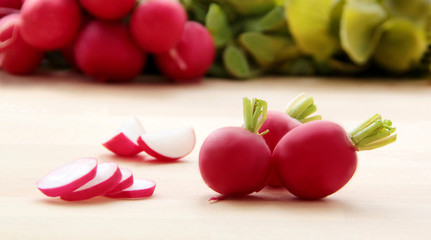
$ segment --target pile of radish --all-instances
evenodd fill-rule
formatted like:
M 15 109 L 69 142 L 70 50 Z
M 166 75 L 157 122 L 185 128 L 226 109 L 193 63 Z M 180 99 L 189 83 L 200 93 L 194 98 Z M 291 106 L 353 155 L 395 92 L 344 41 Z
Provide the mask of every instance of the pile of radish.
M 0 1 L 0 68 L 7 73 L 19 75 L 34 73 L 50 53 L 58 53 L 73 66 L 83 73 L 100 82 L 129 82 L 144 71 L 149 53 L 153 55 L 159 71 L 168 78 L 176 82 L 192 82 L 199 81 L 211 66 L 215 56 L 215 48 L 213 40 L 207 29 L 199 23 L 188 20 L 187 14 L 183 6 L 177 0 L 152 0 L 148 1 L 122 0 L 95 1 L 91 0 L 24 0 Z
M 131 157 L 136 155 L 143 151 L 155 158 L 162 161 L 174 161 L 184 157 L 190 153 L 194 148 L 196 141 L 195 133 L 193 127 L 189 126 L 157 132 L 147 133 L 140 122 L 135 116 L 129 120 L 107 141 L 101 144 L 106 148 L 118 156 Z
M 128 199 L 145 198 L 153 195 L 156 185 L 154 181 L 147 179 L 139 178 L 135 178 L 130 170 L 125 168 L 121 168 L 114 162 L 106 162 L 98 163 L 98 160 L 94 158 L 79 158 L 53 170 L 39 180 L 36 184 L 37 188 L 45 195 L 51 197 L 59 197 L 64 200 L 69 201 L 78 201 L 90 199 L 99 196 L 104 196 L 112 198 L 124 198 Z
M 395 129 L 391 121 L 382 119 L 380 115 L 376 114 L 348 134 L 339 124 L 321 119 L 320 115 L 310 117 L 316 110 L 313 99 L 301 94 L 289 104 L 285 112 L 267 111 L 267 104 L 264 100 L 244 98 L 244 127 L 225 127 L 214 131 L 206 138 L 201 147 L 199 155 L 199 164 L 200 172 L 205 183 L 212 189 L 223 196 L 209 200 L 218 200 L 228 197 L 244 196 L 259 191 L 267 185 L 274 187 L 284 187 L 294 195 L 301 199 L 311 200 L 324 198 L 338 191 L 352 178 L 357 166 L 357 151 L 369 150 L 381 147 L 396 141 Z

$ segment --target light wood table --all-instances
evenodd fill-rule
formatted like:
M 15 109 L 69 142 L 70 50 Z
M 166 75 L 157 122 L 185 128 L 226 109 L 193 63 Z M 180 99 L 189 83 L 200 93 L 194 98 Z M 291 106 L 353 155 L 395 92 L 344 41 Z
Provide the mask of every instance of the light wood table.
M 288 239 L 368 239 L 431 239 L 431 83 L 425 80 L 314 78 L 264 78 L 246 82 L 217 79 L 205 79 L 201 84 L 177 85 L 157 82 L 145 83 L 147 77 L 142 77 L 138 83 L 122 85 L 94 83 L 78 75 L 60 72 L 29 77 L 12 77 L 0 71 L 0 239 L 8 240 L 23 239 L 71 239 L 75 240 L 98 239 Z M 230 199 L 211 204 L 207 199 L 218 195 L 206 186 L 200 176 L 198 166 L 198 154 L 201 143 L 210 132 L 222 126 L 242 124 L 242 96 L 265 98 L 272 110 L 282 110 L 287 102 L 301 92 L 314 96 L 319 112 L 326 119 L 338 122 L 347 129 L 351 129 L 372 114 L 379 113 L 385 118 L 392 119 L 398 131 L 398 142 L 377 150 L 359 153 L 358 169 L 351 181 L 339 192 L 321 201 L 299 201 L 285 191 L 267 189 L 242 199 Z M 158 181 L 154 197 L 141 200 L 114 200 L 102 197 L 80 202 L 68 202 L 45 196 L 35 188 L 36 181 L 49 171 L 75 158 L 88 156 L 96 157 L 101 161 L 116 161 L 120 166 L 131 169 L 136 177 L 145 177 Z M 132 116 L 138 117 L 149 132 L 189 125 L 194 126 L 197 136 L 197 146 L 191 154 L 178 162 L 166 164 L 151 160 L 143 154 L 132 159 L 115 157 L 100 145 Z

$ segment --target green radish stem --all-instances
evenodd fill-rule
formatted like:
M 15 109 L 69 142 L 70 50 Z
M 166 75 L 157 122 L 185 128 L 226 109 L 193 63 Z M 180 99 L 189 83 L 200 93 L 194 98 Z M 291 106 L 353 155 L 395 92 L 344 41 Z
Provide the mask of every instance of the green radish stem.
M 251 132 L 258 134 L 260 129 L 262 126 L 267 117 L 267 102 L 263 100 L 254 98 L 251 101 L 249 98 L 245 97 L 243 98 L 244 118 L 244 128 L 250 131 Z M 263 132 L 262 131 L 261 135 L 265 134 L 269 131 L 267 130 Z
M 376 114 L 371 117 L 362 123 L 355 129 L 350 132 L 349 135 L 350 138 L 359 151 L 376 149 L 392 143 L 396 141 L 397 135 L 395 132 L 396 128 L 392 126 L 392 122 L 389 120 L 382 120 L 381 115 Z
M 315 112 L 316 112 L 317 108 L 312 97 L 308 96 L 308 97 L 304 94 L 306 93 L 301 93 L 286 106 L 285 113 L 287 114 L 291 117 L 296 119 L 301 122 L 304 123 L 316 120 L 321 120 L 321 115 L 309 116 Z

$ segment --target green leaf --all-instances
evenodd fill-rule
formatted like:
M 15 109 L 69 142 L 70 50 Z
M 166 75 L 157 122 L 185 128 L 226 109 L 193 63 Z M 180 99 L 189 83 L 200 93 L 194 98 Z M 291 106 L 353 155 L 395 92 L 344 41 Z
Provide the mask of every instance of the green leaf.
M 237 13 L 243 16 L 255 16 L 263 14 L 269 11 L 274 7 L 275 7 L 275 1 L 273 0 L 225 0 Z
M 225 49 L 223 53 L 223 61 L 225 68 L 230 75 L 236 78 L 242 79 L 249 78 L 252 76 L 249 63 L 247 57 L 243 51 L 239 48 L 233 44 L 229 44 Z
M 426 18 L 431 12 L 431 0 L 383 0 L 383 4 L 389 12 L 391 16 L 396 17 L 404 17 L 408 18 L 413 21 L 420 22 L 424 23 Z
M 416 64 L 418 64 L 427 47 L 427 43 L 424 30 L 420 28 L 412 22 L 407 19 L 395 18 L 387 21 L 382 27 L 382 31 L 383 33 L 380 41 L 377 47 L 374 57 L 375 62 L 384 68 L 395 73 L 402 73 L 407 71 Z
M 367 62 L 374 52 L 375 49 L 380 38 L 381 33 L 379 26 L 383 23 L 387 16 L 385 9 L 375 1 L 370 0 L 366 1 L 362 0 L 349 0 L 346 5 L 342 14 L 340 34 L 341 38 L 341 45 L 352 61 L 358 64 L 363 64 Z
M 295 40 L 303 52 L 311 55 L 317 60 L 327 60 L 338 48 L 337 39 L 330 34 L 330 30 L 331 12 L 337 0 L 290 0 L 286 2 L 286 15 L 289 28 Z
M 215 42 L 216 48 L 220 48 L 226 45 L 226 43 L 232 39 L 232 31 L 229 24 L 227 16 L 223 10 L 218 4 L 212 3 L 209 8 L 206 18 L 205 25 L 211 34 Z
M 247 19 L 244 23 L 244 27 L 245 31 L 253 31 L 264 32 L 275 31 L 283 29 L 287 29 L 286 23 L 286 19 L 284 13 L 284 9 L 281 7 L 276 7 L 264 15 L 260 17 L 253 19 Z

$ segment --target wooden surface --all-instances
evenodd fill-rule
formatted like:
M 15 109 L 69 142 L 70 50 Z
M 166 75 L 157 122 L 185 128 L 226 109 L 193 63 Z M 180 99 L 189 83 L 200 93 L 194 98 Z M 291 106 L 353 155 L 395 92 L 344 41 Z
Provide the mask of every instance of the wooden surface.
M 31 77 L 11 77 L 0 71 L 0 238 L 9 240 L 20 239 L 116 239 L 313 239 L 431 239 L 431 83 L 423 80 L 367 80 L 316 78 L 292 78 L 262 79 L 244 82 L 209 79 L 197 85 L 175 85 L 156 82 L 121 85 L 104 85 L 94 83 L 77 75 L 66 73 L 43 74 Z M 282 110 L 285 104 L 302 91 L 313 96 L 320 112 L 326 119 L 336 121 L 349 130 L 374 113 L 381 113 L 383 117 L 392 119 L 398 130 L 398 141 L 394 144 L 377 150 L 359 153 L 359 165 L 353 179 L 339 192 L 322 201 L 299 201 L 285 191 L 267 189 L 242 199 L 232 199 L 210 204 L 207 199 L 217 195 L 205 185 L 200 176 L 198 166 L 199 147 L 207 135 L 218 127 L 242 124 L 241 98 L 245 96 L 265 98 L 272 110 Z M 116 161 L 120 166 L 131 169 L 137 177 L 145 177 L 158 181 L 154 197 L 142 200 L 113 200 L 101 197 L 81 202 L 68 202 L 45 196 L 35 188 L 36 181 L 49 171 L 75 158 L 87 156 L 97 157 L 101 161 Z M 189 125 L 194 126 L 198 142 L 193 152 L 181 161 L 165 164 L 152 160 L 143 154 L 132 159 L 115 157 L 100 145 L 131 116 L 137 116 L 149 132 Z M 144 77 L 138 81 L 148 80 Z

